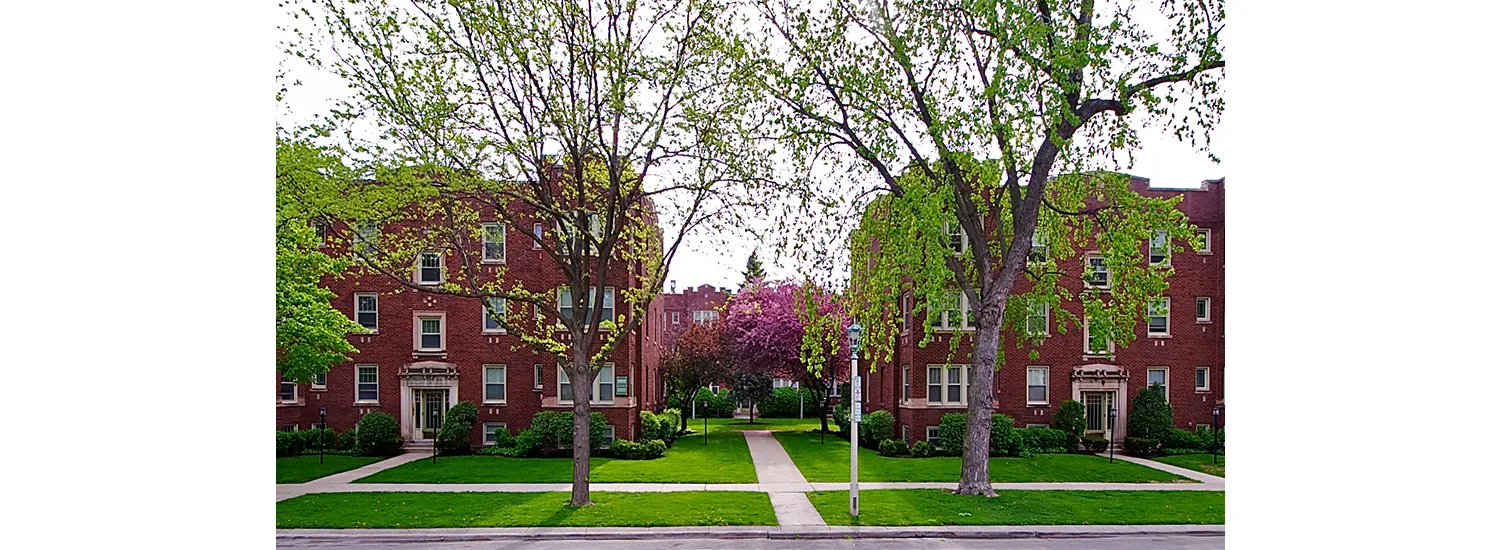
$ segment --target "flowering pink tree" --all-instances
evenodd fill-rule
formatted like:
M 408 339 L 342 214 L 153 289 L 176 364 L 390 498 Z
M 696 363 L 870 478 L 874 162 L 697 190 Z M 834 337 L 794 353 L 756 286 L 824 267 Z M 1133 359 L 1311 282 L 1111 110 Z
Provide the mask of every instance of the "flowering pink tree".
M 833 385 L 848 379 L 849 352 L 845 330 L 852 320 L 838 296 L 832 292 L 814 285 L 785 282 L 754 281 L 730 300 L 723 323 L 731 344 L 734 368 L 738 372 L 755 372 L 796 381 L 810 392 L 822 421 L 822 430 L 827 431 L 828 394 Z

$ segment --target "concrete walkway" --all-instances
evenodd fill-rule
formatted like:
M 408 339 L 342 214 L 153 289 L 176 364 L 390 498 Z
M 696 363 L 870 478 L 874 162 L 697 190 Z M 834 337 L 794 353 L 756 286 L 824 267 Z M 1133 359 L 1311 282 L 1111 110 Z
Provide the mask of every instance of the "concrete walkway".
M 1223 490 L 1225 483 L 1225 478 L 1152 460 L 1117 454 L 1113 458 L 1175 474 L 1207 484 L 1219 486 L 1219 490 Z M 1096 456 L 1108 457 L 1108 453 L 1101 453 Z
M 353 539 L 365 544 L 384 543 L 425 543 L 462 541 L 577 540 L 606 538 L 615 539 L 803 539 L 894 538 L 1007 539 L 1054 538 L 1094 538 L 1104 536 L 1145 536 L 1176 535 L 1224 536 L 1225 525 L 1057 525 L 1051 526 L 697 526 L 643 528 L 595 527 L 440 528 L 424 529 L 277 529 L 278 543 L 307 542 L 331 543 Z
M 813 489 L 785 450 L 769 431 L 763 430 L 743 431 L 754 463 L 759 484 L 767 492 L 778 520 L 780 526 L 826 526 L 825 522 L 805 494 Z
M 415 452 L 408 452 L 388 459 L 300 484 L 277 484 L 277 502 L 305 494 L 319 492 L 340 492 L 336 490 L 326 490 L 331 487 L 340 487 L 349 485 L 355 480 L 368 476 L 381 471 L 424 458 L 430 458 L 431 453 Z

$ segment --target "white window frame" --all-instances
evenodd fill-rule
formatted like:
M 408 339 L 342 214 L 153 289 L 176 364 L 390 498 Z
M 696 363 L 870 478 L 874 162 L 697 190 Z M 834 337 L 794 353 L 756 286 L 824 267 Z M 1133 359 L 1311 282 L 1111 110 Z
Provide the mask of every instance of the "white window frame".
M 969 249 L 970 245 L 969 237 L 955 217 L 955 219 L 943 221 L 943 230 L 945 238 L 944 246 L 953 251 L 954 256 L 958 256 Z M 953 247 L 953 237 L 959 237 L 960 243 L 959 249 Z
M 598 213 L 588 213 L 587 223 L 589 227 L 587 230 L 592 237 L 594 242 L 602 242 L 603 238 L 602 223 Z M 583 237 L 572 230 L 573 225 L 563 226 L 560 221 L 557 226 L 559 234 L 565 235 L 568 241 L 575 241 Z M 586 242 L 585 255 L 590 256 L 594 256 L 598 254 L 598 250 L 595 244 Z
M 509 435 L 507 422 L 486 422 L 481 425 L 483 430 L 481 442 L 483 446 L 493 446 L 496 442 L 494 438 L 494 434 L 497 428 L 506 431 Z
M 1211 385 L 1211 369 L 1208 367 L 1201 367 L 1195 367 L 1195 392 L 1206 392 L 1210 391 Z M 1203 386 L 1198 385 L 1198 374 L 1202 373 Z
M 902 294 L 902 327 L 901 334 L 906 335 L 910 334 L 911 325 L 913 320 L 912 305 L 912 292 L 907 292 Z
M 533 373 L 534 375 L 533 390 L 540 391 L 544 389 L 543 374 L 544 376 L 544 364 L 534 364 Z
M 1212 230 L 1208 228 L 1199 228 L 1196 233 L 1203 236 L 1203 248 L 1197 253 L 1200 255 L 1212 255 Z
M 1169 367 L 1148 367 L 1147 372 L 1146 385 L 1147 389 L 1152 387 L 1151 374 L 1154 372 L 1162 372 L 1162 394 L 1165 400 L 1170 404 L 1170 382 L 1170 372 Z
M 489 308 L 483 303 L 480 304 L 481 324 L 481 332 L 485 334 L 506 334 L 506 329 L 502 326 L 489 327 L 489 325 L 493 320 L 489 315 Z M 498 299 L 498 307 L 494 308 L 501 318 L 505 318 L 507 314 L 507 302 L 505 298 L 499 297 L 486 297 L 485 300 L 490 301 L 492 305 Z
M 603 447 L 607 448 L 610 447 L 616 438 L 616 430 L 614 424 L 607 424 L 604 431 L 603 440 Z
M 1027 369 L 1026 392 L 1026 403 L 1029 405 L 1045 405 L 1049 404 L 1050 389 L 1050 368 L 1046 366 L 1029 366 Z M 1041 373 L 1041 386 L 1043 390 L 1041 400 L 1033 400 L 1031 397 L 1031 389 L 1039 384 L 1033 384 L 1033 373 Z
M 443 313 L 427 312 L 417 312 L 413 314 L 415 319 L 414 334 L 415 339 L 414 346 L 415 350 L 421 352 L 440 352 L 446 350 L 446 315 Z M 424 347 L 423 337 L 425 334 L 423 324 L 424 320 L 436 320 L 438 323 L 438 333 L 439 344 L 437 348 Z
M 675 325 L 680 324 L 680 312 L 674 311 L 671 314 L 671 323 Z
M 972 366 L 961 364 L 928 364 L 928 404 L 938 406 L 958 406 L 967 404 L 968 385 L 971 379 Z M 931 388 L 935 385 L 939 387 L 939 401 L 931 401 Z M 940 369 L 939 384 L 934 384 L 931 375 L 934 368 Z M 956 385 L 959 390 L 958 399 L 954 400 L 950 398 L 951 391 Z M 958 374 L 958 380 L 953 380 L 953 375 L 956 370 Z
M 592 386 L 593 398 L 590 402 L 591 405 L 610 405 L 615 403 L 614 382 L 615 364 L 611 362 L 601 363 L 599 371 L 596 375 Z M 558 404 L 574 404 L 576 397 L 575 393 L 575 399 L 563 399 L 562 387 L 565 385 L 572 386 L 563 368 L 560 364 L 557 368 L 558 376 L 557 392 Z M 612 388 L 607 399 L 601 399 L 601 383 L 604 379 L 604 368 L 610 369 L 608 385 Z
M 1103 352 L 1096 352 L 1090 348 L 1091 330 L 1090 323 L 1086 314 L 1084 317 L 1084 330 L 1082 330 L 1084 355 L 1088 357 L 1104 357 L 1113 356 L 1115 352 L 1115 346 L 1112 339 L 1106 336 L 1105 339 L 1107 345 Z
M 327 390 L 327 372 L 323 372 L 315 375 L 310 385 L 311 390 Z
M 925 430 L 925 440 L 936 449 L 939 448 L 940 437 L 939 432 L 939 428 L 936 426 L 927 426 Z
M 379 400 L 379 370 L 377 365 L 373 364 L 357 364 L 355 367 L 354 402 L 357 404 L 378 404 Z M 371 383 L 374 387 L 375 399 L 360 399 L 360 393 L 363 385 Z M 374 373 L 374 382 L 363 382 L 361 379 L 362 370 L 369 369 Z
M 1029 335 L 1046 337 L 1050 335 L 1050 305 L 1046 302 L 1028 303 L 1025 329 Z M 1041 314 L 1040 314 L 1042 326 L 1040 331 L 1033 330 L 1032 321 L 1038 316 L 1035 311 L 1035 305 L 1041 305 Z
M 1147 307 L 1147 337 L 1160 338 L 1170 337 L 1170 316 L 1171 308 L 1170 297 L 1164 296 L 1155 301 L 1149 301 Z M 1164 326 L 1161 331 L 1153 331 L 1152 322 L 1152 318 L 1162 318 Z M 1153 314 L 1152 310 L 1157 310 L 1160 314 Z
M 1086 253 L 1084 260 L 1084 272 L 1086 276 L 1084 282 L 1084 287 L 1091 289 L 1107 289 L 1111 288 L 1112 282 L 1112 274 L 1103 256 L 1096 252 Z M 1095 259 L 1099 260 L 1101 269 L 1094 271 L 1094 274 L 1102 273 L 1105 279 L 1103 284 L 1095 284 L 1092 276 L 1089 276 L 1093 261 Z
M 557 306 L 560 317 L 557 327 L 561 331 L 564 327 L 561 320 L 565 308 L 568 312 L 567 317 L 572 319 L 573 311 L 571 304 L 571 288 L 561 285 L 556 292 Z M 600 317 L 601 321 L 607 320 L 614 321 L 617 313 L 615 288 L 607 285 L 604 289 L 604 298 L 603 303 L 607 305 L 600 309 L 609 311 L 607 317 L 602 311 Z M 589 308 L 597 295 L 597 287 L 590 286 L 584 305 Z M 566 291 L 568 300 L 563 299 Z
M 540 223 L 534 223 L 532 228 L 533 240 L 531 249 L 536 250 L 541 250 L 541 243 L 544 236 L 543 231 L 544 224 Z
M 372 222 L 357 222 L 354 228 L 354 250 L 357 254 L 364 255 L 370 255 L 378 248 L 379 234 L 379 229 L 378 225 Z
M 355 320 L 358 325 L 365 326 L 360 321 L 360 317 L 361 313 L 367 313 L 360 309 L 360 299 L 363 297 L 369 297 L 374 298 L 375 310 L 367 312 L 374 316 L 374 327 L 364 327 L 372 333 L 378 332 L 379 320 L 379 315 L 378 311 L 379 305 L 379 294 L 371 292 L 363 292 L 359 293 L 354 293 L 355 309 Z
M 1148 242 L 1148 264 L 1154 266 L 1169 266 L 1171 262 L 1170 236 L 1166 230 L 1155 230 L 1151 238 Z M 1162 259 L 1154 261 L 1153 257 L 1157 255 L 1159 249 Z
M 695 325 L 705 325 L 710 326 L 719 319 L 719 313 L 714 310 L 693 310 L 694 319 L 693 321 Z
M 902 441 L 910 445 L 909 430 L 910 426 L 906 424 L 902 424 L 901 429 Z
M 902 379 L 902 401 L 904 402 L 910 400 L 910 366 L 903 366 Z
M 974 309 L 966 294 L 960 290 L 952 290 L 949 295 L 956 295 L 958 300 L 957 309 L 953 310 L 946 309 L 936 310 L 929 306 L 928 313 L 928 322 L 930 326 L 934 318 L 939 319 L 939 324 L 931 327 L 934 332 L 950 332 L 971 331 L 977 329 L 977 314 Z M 953 323 L 949 313 L 957 311 L 960 318 L 958 323 Z M 975 317 L 974 322 L 970 323 L 969 317 Z
M 298 384 L 281 374 L 278 390 L 278 402 L 283 403 L 299 403 L 299 391 Z M 285 398 L 286 393 L 284 389 L 290 385 L 291 391 L 291 399 Z
M 508 391 L 508 367 L 504 364 L 485 364 L 482 368 L 483 379 L 482 383 L 483 387 L 482 400 L 482 404 L 488 404 L 502 405 L 506 404 Z M 490 398 L 489 388 L 492 384 L 488 373 L 495 370 L 500 371 L 500 396 L 498 400 Z
M 443 253 L 436 251 L 423 251 L 418 254 L 416 269 L 416 282 L 420 285 L 439 285 L 443 283 L 445 279 L 445 268 L 443 260 Z M 437 261 L 438 279 L 434 281 L 423 279 L 424 271 L 430 268 L 424 267 L 424 261 L 430 256 L 437 256 Z
M 1195 313 L 1196 321 L 1200 323 L 1207 323 L 1211 322 L 1211 297 L 1197 297 L 1195 301 Z
M 482 224 L 481 239 L 481 263 L 486 264 L 502 264 L 506 262 L 507 251 L 506 250 L 506 228 L 505 224 L 496 222 Z M 498 244 L 499 248 L 499 253 L 498 257 L 490 257 L 490 244 Z M 498 243 L 492 243 L 491 238 L 492 229 L 498 231 Z
M 1037 264 L 1044 263 L 1050 250 L 1047 236 L 1040 227 L 1033 229 L 1033 234 L 1031 240 L 1031 247 L 1028 256 L 1028 263 Z

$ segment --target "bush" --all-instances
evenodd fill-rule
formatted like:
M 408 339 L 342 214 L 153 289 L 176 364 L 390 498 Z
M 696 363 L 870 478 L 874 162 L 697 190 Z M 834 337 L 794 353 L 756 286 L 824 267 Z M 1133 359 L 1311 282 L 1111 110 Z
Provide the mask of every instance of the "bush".
M 682 416 L 680 410 L 673 408 L 667 408 L 659 416 L 663 431 L 663 441 L 670 447 L 680 435 L 679 431 L 682 424 Z
M 454 455 L 469 454 L 472 450 L 472 443 L 471 436 L 474 424 L 477 420 L 477 408 L 470 402 L 459 402 L 447 412 L 438 435 L 436 444 L 440 453 L 446 455 Z
M 861 443 L 868 447 L 877 447 L 879 442 L 894 437 L 895 418 L 889 411 L 881 410 L 876 410 L 863 417 L 859 427 Z
M 1217 448 L 1222 455 L 1224 440 L 1224 431 L 1222 428 L 1216 431 L 1206 428 L 1197 432 L 1196 435 L 1199 439 L 1201 448 L 1205 451 L 1211 452 Z
M 931 444 L 924 440 L 913 444 L 911 448 L 911 456 L 915 458 L 926 458 L 934 455 L 934 450 Z
M 1141 457 L 1146 457 L 1155 456 L 1160 449 L 1160 440 L 1152 438 L 1126 437 L 1124 441 L 1126 454 Z
M 941 416 L 939 427 L 939 445 L 937 450 L 946 455 L 953 456 L 960 456 L 963 451 L 963 447 L 966 430 L 966 415 L 958 413 L 948 413 Z
M 1083 437 L 1086 427 L 1085 408 L 1083 404 L 1075 400 L 1067 400 L 1061 404 L 1054 419 L 1054 427 L 1078 438 Z
M 716 393 L 710 391 L 706 388 L 701 388 L 695 398 L 698 417 L 721 418 L 732 418 L 737 404 L 729 398 L 729 390 L 721 389 Z
M 1109 440 L 1101 435 L 1090 434 L 1082 437 L 1081 442 L 1083 451 L 1087 453 L 1099 453 L 1108 450 L 1109 444 Z
M 1015 456 L 1020 455 L 1023 448 L 1014 437 L 1014 419 L 1008 415 L 1000 414 L 993 414 L 990 438 L 990 444 L 992 451 L 1001 454 Z
M 878 451 L 880 455 L 889 457 L 901 455 L 907 453 L 907 448 L 904 443 L 890 439 L 884 439 L 880 441 Z
M 1033 453 L 1063 453 L 1072 452 L 1073 435 L 1059 429 L 1047 428 L 1027 428 L 1014 431 L 1018 446 L 1029 450 Z
M 535 432 L 538 443 L 538 449 L 544 452 L 551 451 L 571 451 L 573 444 L 573 413 L 569 411 L 540 411 L 533 416 L 531 426 L 525 430 Z M 590 434 L 591 448 L 599 448 L 603 446 L 603 439 L 607 425 L 607 421 L 603 414 L 593 410 L 590 414 Z
M 810 392 L 804 389 L 788 386 L 774 389 L 771 395 L 757 402 L 758 415 L 767 418 L 796 418 L 801 414 L 805 416 L 810 415 L 816 404 Z
M 1162 440 L 1172 430 L 1172 408 L 1160 393 L 1148 387 L 1141 390 L 1130 403 L 1129 415 L 1127 421 L 1127 435 L 1132 437 Z
M 1161 440 L 1162 447 L 1166 449 L 1181 450 L 1205 451 L 1209 448 L 1205 445 L 1206 441 L 1199 434 L 1182 429 L 1176 428 L 1171 428 Z M 1167 453 L 1170 454 L 1193 454 L 1191 453 Z
M 611 446 L 611 452 L 615 458 L 630 460 L 648 460 L 660 458 L 665 454 L 667 447 L 663 440 L 653 439 L 643 443 L 620 439 L 616 439 Z
M 833 420 L 841 437 L 845 439 L 849 439 L 850 422 L 849 409 L 841 403 L 834 406 L 833 411 Z
M 375 411 L 364 415 L 357 423 L 357 436 L 356 445 L 358 453 L 365 456 L 390 456 L 400 453 L 403 444 L 398 423 L 391 415 L 380 411 Z
M 279 458 L 283 457 L 294 456 L 293 450 L 294 448 L 293 438 L 294 440 L 293 432 L 276 431 L 276 456 Z
M 341 452 L 353 452 L 357 450 L 357 446 L 356 435 L 354 431 L 348 431 L 337 435 L 334 447 Z
M 493 446 L 504 447 L 514 447 L 516 444 L 516 438 L 510 434 L 508 428 L 500 427 L 494 433 L 494 442 Z

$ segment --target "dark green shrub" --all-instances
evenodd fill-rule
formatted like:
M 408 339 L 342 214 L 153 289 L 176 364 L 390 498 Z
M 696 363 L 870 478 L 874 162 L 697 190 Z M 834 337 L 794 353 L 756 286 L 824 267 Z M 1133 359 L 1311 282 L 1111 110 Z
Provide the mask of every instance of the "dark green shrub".
M 902 442 L 897 441 L 890 439 L 884 439 L 880 441 L 878 451 L 880 455 L 890 457 L 897 456 L 907 453 L 907 446 Z
M 543 435 L 539 432 L 528 429 L 518 433 L 515 439 L 513 454 L 506 456 L 513 456 L 520 457 L 537 455 L 543 449 Z
M 867 447 L 877 447 L 880 441 L 892 438 L 894 434 L 895 418 L 889 411 L 877 410 L 863 416 L 859 427 L 861 443 Z
M 660 458 L 665 454 L 667 447 L 663 441 L 655 439 L 641 443 L 617 438 L 611 445 L 611 452 L 615 458 L 630 460 L 648 460 Z
M 939 444 L 937 450 L 943 454 L 951 456 L 962 456 L 964 440 L 966 433 L 966 415 L 959 413 L 948 413 L 941 416 L 939 427 Z
M 1081 444 L 1084 452 L 1089 453 L 1100 453 L 1108 450 L 1109 442 L 1105 437 L 1094 434 L 1090 434 L 1081 437 Z
M 1176 428 L 1171 428 L 1161 440 L 1162 448 L 1169 449 L 1203 451 L 1208 449 L 1203 438 L 1199 434 L 1182 429 Z M 1190 453 L 1167 453 L 1170 454 L 1192 454 Z
M 757 404 L 758 415 L 767 418 L 796 418 L 800 415 L 811 416 L 816 403 L 813 399 L 810 392 L 804 389 L 787 386 L 774 389 L 771 395 L 761 400 Z
M 913 444 L 911 448 L 911 456 L 915 458 L 926 458 L 934 455 L 934 450 L 931 444 L 924 440 Z
M 496 429 L 494 433 L 494 441 L 493 446 L 504 447 L 514 447 L 516 443 L 516 438 L 510 434 L 508 428 L 501 427 Z
M 850 422 L 849 409 L 841 403 L 834 406 L 832 419 L 836 426 L 841 437 L 849 439 Z
M 477 419 L 477 408 L 470 402 L 459 402 L 449 409 L 445 417 L 436 442 L 439 453 L 446 455 L 458 455 L 467 454 L 472 451 L 472 443 L 471 436 L 474 424 Z
M 660 418 L 664 437 L 661 439 L 670 447 L 678 437 L 682 419 L 680 410 L 673 408 L 668 408 L 661 413 Z
M 1015 456 L 1021 454 L 1022 448 L 1015 438 L 1014 419 L 1008 415 L 1000 414 L 993 414 L 990 438 L 990 446 L 993 452 L 1005 455 Z
M 1124 441 L 1124 446 L 1126 454 L 1141 457 L 1148 457 L 1155 456 L 1160 450 L 1160 440 L 1152 438 L 1126 437 Z
M 531 426 L 517 436 L 518 441 L 529 432 L 535 435 L 528 437 L 528 444 L 534 440 L 538 452 L 571 452 L 573 445 L 573 413 L 569 411 L 540 411 L 533 416 Z M 601 412 L 593 411 L 590 414 L 590 434 L 591 448 L 602 448 L 608 421 Z
M 276 457 L 285 457 L 294 456 L 294 448 L 295 448 L 293 432 L 276 431 Z
M 1201 448 L 1209 452 L 1218 449 L 1222 454 L 1224 442 L 1224 432 L 1223 427 L 1216 431 L 1208 428 L 1197 431 L 1196 435 L 1199 439 Z
M 1131 437 L 1161 440 L 1166 437 L 1172 428 L 1172 409 L 1163 396 L 1151 388 L 1144 388 L 1131 400 L 1127 425 L 1127 435 Z
M 1049 428 L 1026 428 L 1014 431 L 1018 446 L 1029 450 L 1033 453 L 1062 453 L 1071 452 L 1072 435 L 1062 430 Z
M 737 405 L 729 398 L 729 390 L 721 389 L 716 393 L 710 391 L 706 388 L 701 388 L 695 398 L 698 418 L 732 418 Z
M 1086 427 L 1085 408 L 1083 404 L 1075 400 L 1067 400 L 1060 405 L 1057 413 L 1054 418 L 1054 427 L 1076 437 L 1081 438 L 1084 434 Z
M 357 423 L 357 450 L 359 454 L 366 456 L 391 456 L 401 452 L 403 442 L 401 438 L 399 424 L 391 415 L 380 411 L 375 411 L 364 415 Z
M 337 435 L 334 447 L 338 450 L 344 452 L 353 452 L 357 450 L 357 446 L 356 435 L 354 431 L 347 431 Z

